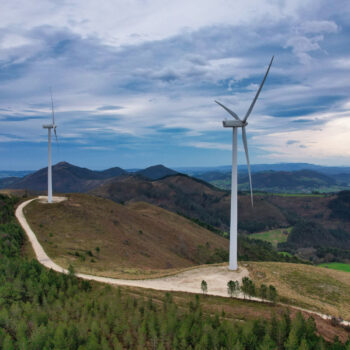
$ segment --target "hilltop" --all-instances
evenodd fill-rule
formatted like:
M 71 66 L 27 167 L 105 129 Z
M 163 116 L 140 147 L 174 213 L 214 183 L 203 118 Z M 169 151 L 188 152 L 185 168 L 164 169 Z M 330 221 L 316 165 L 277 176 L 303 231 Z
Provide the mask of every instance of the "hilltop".
M 52 172 L 53 176 L 53 186 L 55 191 L 63 193 L 70 192 L 85 192 L 94 187 L 99 185 L 105 180 L 114 177 L 126 174 L 126 171 L 118 167 L 111 168 L 103 171 L 95 171 L 85 168 L 78 167 L 66 162 L 61 162 L 53 166 Z M 1 179 L 0 184 L 2 188 L 7 187 L 13 189 L 25 189 L 37 191 L 47 191 L 47 168 L 43 168 L 38 171 L 30 174 L 22 178 L 13 178 L 9 182 L 8 178 Z M 8 183 L 4 184 L 6 180 Z
M 178 172 L 159 164 L 160 165 L 155 165 L 142 170 L 136 172 L 136 174 L 142 176 L 151 180 L 155 180 L 160 179 L 167 176 L 178 174 Z

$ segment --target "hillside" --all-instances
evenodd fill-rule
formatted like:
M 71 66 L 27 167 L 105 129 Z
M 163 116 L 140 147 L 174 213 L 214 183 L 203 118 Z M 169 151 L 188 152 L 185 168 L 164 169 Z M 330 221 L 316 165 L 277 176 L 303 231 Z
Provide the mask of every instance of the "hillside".
M 63 193 L 72 192 L 84 192 L 100 184 L 106 179 L 123 175 L 127 172 L 122 169 L 117 167 L 101 171 L 95 171 L 85 168 L 75 166 L 66 162 L 62 162 L 53 166 L 52 172 L 53 176 L 53 187 L 55 192 Z M 5 185 L 0 184 L 2 188 L 23 189 L 38 191 L 47 191 L 47 168 L 43 168 L 38 171 Z
M 346 319 L 350 319 L 350 294 L 348 293 L 350 286 L 350 273 L 346 272 L 332 270 L 325 268 L 306 265 L 266 262 L 248 262 L 248 268 L 253 280 L 257 283 L 273 284 L 279 292 L 282 302 L 286 302 L 306 308 Z
M 135 176 L 128 176 L 113 179 L 92 190 L 90 193 L 99 196 L 110 199 L 116 202 L 121 203 L 132 201 L 144 201 L 162 207 L 190 218 L 193 218 L 227 232 L 229 228 L 230 202 L 230 193 L 214 187 L 209 184 L 197 179 L 182 174 L 178 174 L 155 181 L 150 181 L 146 179 Z M 256 198 L 254 210 L 252 208 L 248 196 L 241 196 L 239 200 L 239 216 L 240 228 L 243 230 L 261 230 L 266 228 L 283 227 L 289 225 L 283 213 L 277 208 L 265 200 L 265 197 L 261 196 Z
M 277 287 L 281 302 L 302 307 L 348 319 L 350 314 L 349 304 L 349 297 L 347 291 L 350 286 L 350 274 L 336 271 L 335 273 L 324 268 L 295 264 L 277 263 L 247 262 L 243 265 L 248 268 L 254 281 L 258 287 L 261 283 L 272 284 Z M 65 204 L 77 209 L 81 205 L 94 207 L 105 212 L 108 208 L 102 205 L 101 201 L 108 202 L 100 199 L 89 204 L 86 200 L 89 196 L 83 195 L 73 195 Z M 79 254 L 77 258 L 83 262 L 81 267 L 79 263 L 75 266 L 80 270 L 102 274 L 106 274 L 105 270 L 99 271 L 95 268 L 85 267 L 90 264 L 86 260 L 90 258 L 88 251 L 76 250 Z M 54 241 L 55 234 L 47 235 L 44 239 L 44 246 L 47 251 L 57 249 L 62 239 L 62 229 L 61 227 L 59 240 Z M 137 211 L 141 210 L 142 216 L 146 215 L 150 217 L 153 213 L 154 207 L 140 203 L 133 203 L 131 208 Z M 55 206 L 41 205 L 51 210 L 45 212 L 45 219 L 49 215 L 54 215 L 54 221 L 60 222 L 58 210 L 51 209 Z M 133 274 L 140 277 L 146 277 L 130 266 L 116 273 L 127 275 Z M 65 236 L 64 240 L 71 244 L 77 240 L 75 231 Z M 252 303 L 248 303 L 246 309 L 243 304 L 241 305 L 246 311 L 236 309 L 236 313 L 243 312 L 248 318 L 251 311 Z M 323 324 L 323 331 L 332 339 L 330 335 L 334 330 L 331 325 Z M 94 258 L 96 260 L 95 265 L 99 264 L 99 258 L 102 262 L 102 255 L 106 247 L 98 252 Z M 260 314 L 265 306 L 255 304 L 256 314 Z M 46 223 L 42 222 L 35 229 L 47 229 Z M 155 216 L 162 221 L 162 216 L 157 209 Z M 119 256 L 120 250 L 114 249 L 114 254 Z M 86 240 L 81 240 L 81 235 L 79 245 L 84 245 Z M 112 203 L 114 207 L 123 207 Z M 170 274 L 175 271 L 173 269 L 169 269 Z M 76 210 L 73 217 L 77 216 L 78 212 Z M 108 245 L 114 244 L 109 239 Z M 29 208 L 28 216 L 33 208 Z M 122 212 L 122 216 L 130 213 Z M 106 238 L 99 235 L 100 240 Z M 80 258 L 85 256 L 85 262 Z M 144 241 L 143 247 L 147 246 Z M 56 257 L 57 262 L 61 261 Z M 345 334 L 343 340 L 347 338 Z M 69 212 L 73 211 L 69 208 Z
M 336 181 L 328 176 L 312 170 L 301 170 L 293 172 L 279 171 L 260 172 L 252 174 L 252 180 L 256 189 L 271 192 L 308 192 L 323 188 L 328 188 L 336 185 Z M 248 190 L 249 183 L 248 174 L 240 178 L 239 184 L 241 189 Z
M 146 203 L 136 202 L 124 206 L 105 199 L 80 194 L 70 195 L 67 201 L 48 206 L 35 200 L 26 210 L 26 215 L 30 224 L 49 256 L 59 264 L 66 267 L 71 263 L 79 271 L 102 275 L 115 276 L 131 275 L 137 278 L 139 274 L 155 274 L 161 271 L 188 267 L 209 262 L 220 262 L 227 259 L 228 241 L 217 235 L 176 214 Z
M 346 330 L 316 316 L 314 321 L 304 312 L 305 321 L 294 309 L 286 314 L 286 307 L 235 299 L 209 296 L 194 296 L 188 293 L 160 291 L 127 287 L 109 288 L 98 283 L 91 283 L 75 277 L 73 273 L 66 275 L 46 269 L 36 261 L 23 256 L 25 240 L 23 232 L 13 218 L 13 204 L 9 198 L 1 198 L 4 204 L 0 208 L 0 217 L 3 209 L 11 213 L 0 226 L 2 234 L 0 238 L 1 268 L 1 297 L 6 301 L 2 304 L 0 331 L 0 341 L 2 349 L 41 349 L 45 347 L 52 349 L 115 349 L 130 348 L 151 349 L 156 340 L 161 350 L 170 344 L 179 344 L 179 339 L 185 348 L 193 348 L 198 344 L 203 344 L 213 338 L 220 348 L 231 348 L 237 344 L 241 348 L 243 344 L 251 347 L 254 338 L 254 349 L 260 349 L 262 344 L 271 348 L 271 344 L 283 344 L 292 337 L 298 344 L 307 342 L 316 346 L 312 349 L 347 349 L 338 341 L 333 345 L 324 342 L 319 335 L 332 343 L 336 335 L 344 343 L 349 335 Z M 296 328 L 300 330 L 297 340 L 294 335 Z M 151 332 L 141 331 L 148 328 Z M 214 348 L 211 343 L 207 348 Z M 285 324 L 291 325 L 287 330 Z M 194 334 L 193 329 L 200 330 Z
M 21 178 L 12 176 L 10 177 L 6 177 L 0 178 L 0 189 L 11 188 L 12 185 L 16 183 L 16 182 L 20 180 L 20 179 Z

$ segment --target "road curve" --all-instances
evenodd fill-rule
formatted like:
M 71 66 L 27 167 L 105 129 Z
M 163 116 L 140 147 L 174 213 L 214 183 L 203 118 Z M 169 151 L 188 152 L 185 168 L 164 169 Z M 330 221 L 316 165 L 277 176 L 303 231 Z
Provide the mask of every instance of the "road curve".
M 237 280 L 241 282 L 242 278 L 249 275 L 248 270 L 241 267 L 238 272 L 231 271 L 225 266 L 214 266 L 210 267 L 203 267 L 186 271 L 175 275 L 161 278 L 141 280 L 136 280 L 120 279 L 77 273 L 76 276 L 80 278 L 114 285 L 129 286 L 159 290 L 168 291 L 178 291 L 194 293 L 201 293 L 200 286 L 202 280 L 206 281 L 208 285 L 208 295 L 228 297 L 227 288 L 227 282 L 230 280 Z M 30 227 L 25 217 L 23 210 L 28 204 L 35 200 L 44 200 L 48 197 L 41 196 L 21 203 L 17 208 L 15 214 L 20 224 L 24 230 L 32 246 L 38 261 L 43 265 L 48 268 L 58 272 L 67 274 L 68 270 L 58 265 L 50 259 L 39 242 L 35 234 Z M 331 316 L 298 307 L 285 304 L 279 304 L 312 314 L 317 315 L 325 319 L 331 319 Z M 54 202 L 61 202 L 67 198 L 61 197 L 53 197 Z M 345 326 L 350 326 L 350 322 L 342 320 L 341 324 Z M 250 299 L 261 302 L 267 302 L 257 298 Z M 243 298 L 243 295 L 238 295 L 237 298 Z

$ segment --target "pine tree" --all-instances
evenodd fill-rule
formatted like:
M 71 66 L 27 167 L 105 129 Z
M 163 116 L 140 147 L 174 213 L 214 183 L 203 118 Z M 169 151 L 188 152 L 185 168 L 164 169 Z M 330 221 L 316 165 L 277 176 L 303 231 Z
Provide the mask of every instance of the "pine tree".
M 113 349 L 116 350 L 123 350 L 123 348 L 122 344 L 121 344 L 116 336 L 115 335 L 112 339 Z
M 310 348 L 308 345 L 308 344 L 305 338 L 303 338 L 299 347 L 298 350 L 309 350 Z
M 297 335 L 297 332 L 295 328 L 293 328 L 290 333 L 286 342 L 285 343 L 285 349 L 288 350 L 298 350 L 299 343 L 299 339 Z
M 260 288 L 259 289 L 259 295 L 262 300 L 266 300 L 267 298 L 267 292 L 268 290 L 266 285 L 265 284 L 261 284 Z
M 239 290 L 239 282 L 237 281 L 233 281 L 231 280 L 227 283 L 228 293 L 230 296 L 231 297 L 236 294 Z
M 86 350 L 100 350 L 100 346 L 98 342 L 98 340 L 95 334 L 90 334 L 87 340 L 86 346 Z
M 7 334 L 5 337 L 3 344 L 3 350 L 15 350 L 14 344 L 12 339 L 10 335 Z
M 57 327 L 54 335 L 53 342 L 55 349 L 62 350 L 68 349 L 67 348 L 67 341 L 66 343 L 67 338 L 65 330 L 65 327 L 60 322 Z
M 201 289 L 204 295 L 205 294 L 206 294 L 208 290 L 208 286 L 206 281 L 204 280 L 202 280 L 201 285 Z
M 258 348 L 260 350 L 267 350 L 276 349 L 276 343 L 272 340 L 268 334 L 266 334 L 261 344 Z
M 268 293 L 267 296 L 269 300 L 273 303 L 275 303 L 277 299 L 277 292 L 276 288 L 272 285 L 270 285 L 268 289 Z

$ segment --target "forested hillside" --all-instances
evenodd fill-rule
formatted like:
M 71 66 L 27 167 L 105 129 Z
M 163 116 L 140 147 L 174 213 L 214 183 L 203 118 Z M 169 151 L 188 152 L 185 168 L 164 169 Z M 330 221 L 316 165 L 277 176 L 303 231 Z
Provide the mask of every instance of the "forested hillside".
M 15 221 L 13 215 L 15 201 L 1 195 L 0 254 L 0 287 L 0 347 L 5 350 L 22 349 L 34 350 L 45 349 L 86 349 L 90 350 L 109 349 L 257 349 L 319 349 L 344 350 L 349 349 L 350 343 L 342 344 L 337 340 L 333 343 L 327 343 L 317 334 L 314 319 L 304 320 L 300 314 L 292 320 L 286 312 L 282 317 L 273 317 L 269 319 L 240 322 L 226 319 L 225 313 L 213 315 L 203 311 L 199 297 L 195 298 L 186 308 L 179 308 L 169 293 L 160 303 L 134 295 L 126 290 L 106 288 L 77 279 L 71 267 L 69 276 L 47 270 L 33 260 L 29 261 L 21 257 L 21 248 L 24 238 L 23 233 Z

